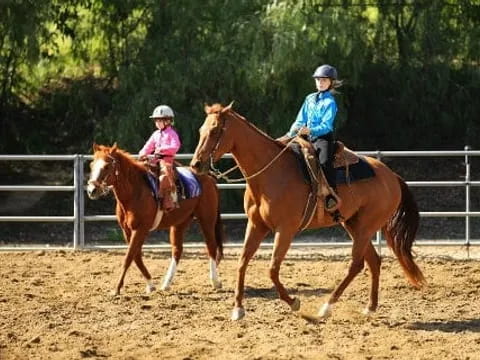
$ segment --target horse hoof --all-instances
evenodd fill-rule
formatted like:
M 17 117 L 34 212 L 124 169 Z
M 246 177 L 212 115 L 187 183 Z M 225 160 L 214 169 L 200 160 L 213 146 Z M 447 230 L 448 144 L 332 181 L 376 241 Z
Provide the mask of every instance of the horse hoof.
M 149 294 L 150 294 L 156 290 L 156 287 L 152 284 L 147 284 L 146 287 L 146 293 Z
M 115 289 L 116 290 L 112 290 L 110 293 L 111 296 L 114 297 L 115 297 L 120 295 L 120 292 L 119 291 Z
M 376 311 L 369 309 L 367 306 L 362 312 L 362 314 L 368 317 L 369 316 L 373 315 L 375 312 Z
M 290 306 L 292 311 L 299 311 L 301 304 L 300 300 L 298 298 L 294 298 L 294 300 Z
M 170 285 L 162 285 L 160 289 L 162 291 L 168 291 L 170 289 Z
M 328 303 L 325 303 L 322 307 L 319 312 L 319 317 L 322 318 L 327 318 L 331 315 L 332 311 L 331 309 L 332 307 L 333 306 Z
M 222 288 L 222 282 L 220 280 L 212 279 L 211 280 L 211 284 L 215 290 L 216 288 L 217 290 Z
M 231 319 L 231 320 L 235 321 L 240 320 L 245 317 L 245 311 L 243 308 L 239 307 L 235 307 L 232 312 Z

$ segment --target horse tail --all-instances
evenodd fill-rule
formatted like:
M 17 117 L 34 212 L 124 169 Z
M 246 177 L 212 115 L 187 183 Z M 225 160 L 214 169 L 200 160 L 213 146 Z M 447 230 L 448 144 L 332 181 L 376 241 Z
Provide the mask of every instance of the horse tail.
M 217 216 L 215 226 L 215 238 L 217 246 L 216 256 L 216 260 L 217 266 L 223 258 L 224 254 L 223 253 L 223 245 L 225 238 L 225 234 L 223 225 L 220 212 L 220 206 L 218 206 L 217 211 Z
M 425 285 L 426 281 L 422 272 L 415 262 L 412 255 L 411 249 L 417 233 L 420 218 L 417 204 L 412 193 L 403 179 L 398 176 L 398 180 L 401 188 L 401 201 L 396 211 L 387 223 L 382 229 L 387 241 L 387 245 L 393 250 L 408 280 L 415 288 L 419 289 Z

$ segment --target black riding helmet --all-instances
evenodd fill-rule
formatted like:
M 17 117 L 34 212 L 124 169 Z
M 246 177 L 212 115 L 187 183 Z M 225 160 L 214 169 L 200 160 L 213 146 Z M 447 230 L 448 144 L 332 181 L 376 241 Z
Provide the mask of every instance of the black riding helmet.
M 317 78 L 329 78 L 333 80 L 337 80 L 337 71 L 333 66 L 326 64 L 319 66 L 315 71 L 312 77 Z

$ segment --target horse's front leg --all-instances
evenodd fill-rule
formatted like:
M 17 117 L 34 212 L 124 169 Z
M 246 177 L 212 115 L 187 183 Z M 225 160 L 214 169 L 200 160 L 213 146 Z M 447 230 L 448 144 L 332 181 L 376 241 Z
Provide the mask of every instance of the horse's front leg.
M 142 230 L 132 230 L 129 244 L 128 249 L 123 262 L 122 271 L 114 291 L 114 295 L 119 295 L 120 291 L 123 286 L 126 273 L 132 262 L 137 255 L 141 250 L 141 248 L 145 239 L 148 234 L 148 230 L 140 229 Z
M 169 266 L 164 278 L 161 288 L 162 292 L 168 290 L 170 287 L 176 272 L 178 264 L 182 255 L 183 251 L 183 237 L 186 230 L 190 222 L 189 220 L 183 224 L 178 225 L 170 227 L 169 234 L 169 238 L 171 246 L 171 258 Z
M 138 268 L 141 272 L 146 281 L 146 293 L 149 294 L 156 290 L 156 288 L 154 284 L 153 283 L 152 278 L 150 274 L 143 261 L 142 254 L 142 250 L 138 251 L 134 258 L 134 260 Z
M 270 277 L 275 286 L 279 296 L 281 300 L 285 301 L 289 305 L 293 311 L 298 311 L 300 308 L 300 302 L 298 298 L 292 298 L 288 295 L 287 291 L 281 282 L 280 283 L 279 274 L 281 265 L 291 244 L 294 233 L 287 231 L 276 231 L 274 241 L 274 246 L 272 255 L 270 267 Z
M 250 260 L 255 253 L 263 239 L 270 230 L 263 224 L 254 224 L 250 218 L 247 224 L 244 244 L 238 265 L 237 274 L 237 279 L 235 291 L 235 303 L 231 318 L 233 320 L 241 320 L 245 315 L 245 311 L 243 307 L 244 288 L 244 284 L 246 269 Z

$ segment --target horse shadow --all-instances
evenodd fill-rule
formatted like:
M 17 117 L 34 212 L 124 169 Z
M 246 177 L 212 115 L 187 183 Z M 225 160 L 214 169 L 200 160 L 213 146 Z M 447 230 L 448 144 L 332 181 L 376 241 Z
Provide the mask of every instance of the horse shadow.
M 437 321 L 431 322 L 414 322 L 407 326 L 407 328 L 414 330 L 439 331 L 450 333 L 457 333 L 467 331 L 469 332 L 480 333 L 480 319 L 469 319 L 465 320 L 458 320 L 441 322 Z
M 245 294 L 252 298 L 256 298 L 277 299 L 278 295 L 276 290 L 274 286 L 270 287 L 265 287 L 257 288 L 246 286 L 245 289 Z M 307 297 L 316 296 L 321 296 L 325 294 L 329 294 L 333 289 L 319 288 L 302 288 L 308 285 L 300 284 L 299 283 L 298 288 L 292 288 L 287 290 L 291 295 L 295 295 Z

